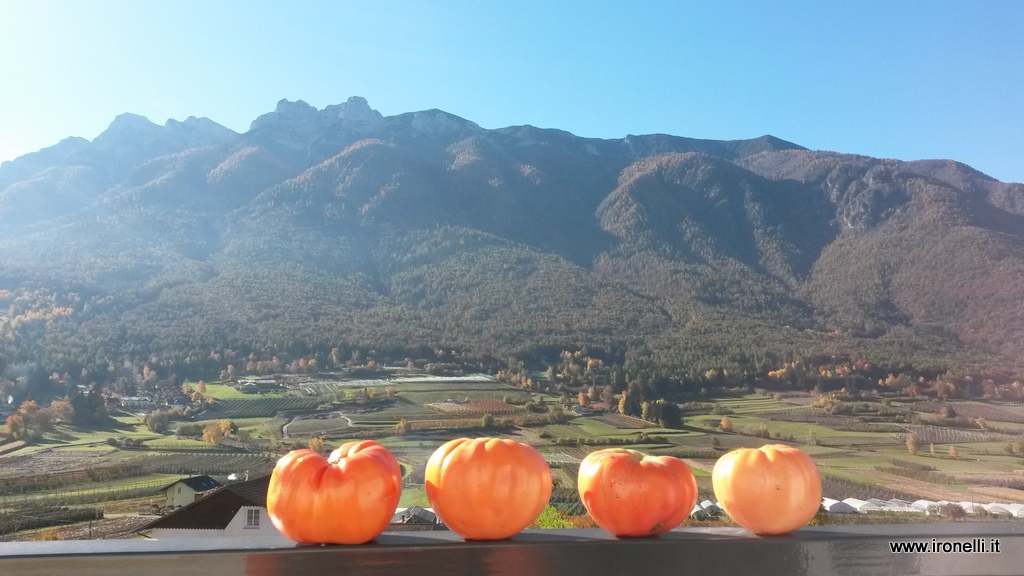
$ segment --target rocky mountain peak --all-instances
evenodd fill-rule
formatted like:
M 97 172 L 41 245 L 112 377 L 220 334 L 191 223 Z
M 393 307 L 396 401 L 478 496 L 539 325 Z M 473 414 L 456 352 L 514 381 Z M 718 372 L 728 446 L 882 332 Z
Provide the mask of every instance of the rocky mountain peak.
M 165 128 L 171 133 L 197 146 L 214 145 L 230 141 L 238 136 L 236 132 L 204 117 L 200 118 L 191 115 L 182 122 L 174 119 L 168 119 L 165 124 Z
M 371 108 L 365 98 L 357 96 L 352 96 L 344 103 L 327 107 L 321 112 L 329 117 L 340 119 L 343 128 L 362 133 L 373 133 L 384 127 L 384 118 L 380 112 Z
M 136 145 L 156 139 L 161 131 L 161 127 L 143 116 L 131 113 L 124 113 L 115 117 L 106 130 L 95 138 L 92 143 L 94 147 L 103 150 L 108 150 L 121 145 Z

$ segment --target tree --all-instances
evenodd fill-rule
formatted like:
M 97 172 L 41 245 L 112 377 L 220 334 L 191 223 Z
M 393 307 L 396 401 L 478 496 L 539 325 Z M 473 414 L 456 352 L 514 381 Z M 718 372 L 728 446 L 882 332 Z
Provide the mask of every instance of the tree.
M 657 422 L 659 426 L 665 428 L 678 429 L 682 427 L 682 419 L 681 412 L 677 404 L 664 399 L 660 399 L 655 403 L 658 407 Z
M 955 503 L 948 503 L 941 506 L 939 510 L 940 515 L 951 519 L 955 522 L 966 518 L 967 514 L 963 507 Z
M 932 457 L 936 457 L 936 451 L 934 443 L 929 443 L 929 448 L 930 456 Z
M 713 449 L 716 450 L 720 450 L 721 448 L 721 443 L 717 436 L 712 436 L 712 439 L 711 444 Z
M 223 434 L 221 426 L 216 423 L 210 423 L 203 428 L 203 441 L 217 446 L 223 438 Z
M 308 448 L 314 452 L 318 454 L 323 454 L 324 450 L 324 442 L 323 438 L 318 436 L 314 436 L 309 440 L 308 444 Z
M 205 396 L 207 392 L 207 387 L 206 383 L 202 380 L 200 380 L 197 387 L 197 391 L 200 395 Z
M 170 417 L 168 413 L 164 411 L 155 411 L 147 413 L 144 417 L 143 422 L 152 432 L 161 433 L 167 430 L 170 421 Z
M 231 435 L 232 433 L 237 432 L 237 427 L 231 420 L 227 419 L 223 419 L 218 422 L 222 435 L 222 437 Z
M 578 401 L 580 406 L 586 407 L 590 405 L 591 399 L 588 393 L 584 391 L 580 391 L 578 395 Z
M 9 416 L 6 421 L 7 431 L 8 435 L 14 440 L 26 440 L 28 435 L 23 416 L 19 413 L 16 413 Z
M 485 428 L 489 428 L 495 425 L 495 419 L 493 415 L 489 413 L 485 413 L 481 419 L 481 426 Z
M 913 455 L 917 454 L 919 448 L 918 437 L 914 434 L 909 434 L 906 440 L 906 446 L 909 453 Z
M 600 395 L 600 399 L 609 409 L 612 405 L 614 400 L 614 391 L 611 385 L 606 385 L 602 390 Z
M 637 417 L 641 416 L 642 412 L 642 392 L 639 386 L 635 384 L 631 384 L 622 394 L 619 405 L 619 412 L 625 415 Z
M 63 400 L 57 400 L 52 402 L 50 408 L 56 420 L 60 422 L 71 423 L 74 418 L 74 409 L 69 401 L 67 399 Z
M 954 459 L 959 459 L 959 453 L 957 448 L 955 445 L 951 445 L 949 448 L 948 452 L 950 457 Z
M 396 432 L 400 434 L 404 434 L 411 431 L 411 424 L 407 420 L 403 418 L 398 423 L 396 426 Z
M 733 425 L 728 415 L 723 415 L 719 424 L 719 428 L 724 432 L 733 432 Z

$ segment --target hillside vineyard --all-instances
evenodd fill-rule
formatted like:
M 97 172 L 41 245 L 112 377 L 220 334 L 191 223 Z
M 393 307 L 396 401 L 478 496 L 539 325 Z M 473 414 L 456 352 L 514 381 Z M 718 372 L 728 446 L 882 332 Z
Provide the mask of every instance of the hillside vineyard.
M 8 381 L 42 379 L 55 372 L 86 382 L 113 381 L 146 363 L 163 376 L 214 377 L 229 364 L 315 359 L 325 367 L 333 355 L 374 351 L 398 359 L 441 348 L 480 358 L 529 358 L 569 347 L 615 358 L 641 346 L 658 365 L 684 373 L 746 370 L 788 358 L 829 354 L 937 372 L 960 368 L 1020 370 L 1024 362 L 1024 185 L 1001 183 L 955 161 L 900 161 L 809 150 L 771 136 L 739 141 L 700 140 L 657 134 L 611 140 L 583 138 L 558 130 L 519 126 L 490 130 L 437 109 L 384 117 L 360 97 L 323 109 L 284 100 L 240 135 L 205 118 L 155 124 L 131 113 L 119 116 L 93 141 L 75 137 L 0 165 L 0 370 Z

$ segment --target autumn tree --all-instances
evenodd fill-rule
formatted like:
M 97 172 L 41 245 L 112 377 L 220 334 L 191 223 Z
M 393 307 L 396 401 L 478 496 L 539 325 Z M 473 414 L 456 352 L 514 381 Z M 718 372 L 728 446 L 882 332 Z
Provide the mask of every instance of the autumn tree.
M 56 421 L 67 423 L 71 423 L 74 419 L 74 409 L 70 402 L 66 398 L 63 400 L 56 400 L 51 403 L 50 409 Z
M 221 426 L 216 423 L 210 423 L 203 428 L 203 441 L 215 445 L 219 445 L 224 435 Z
M 324 450 L 324 442 L 323 438 L 318 436 L 314 436 L 309 440 L 308 444 L 308 448 L 314 452 L 318 454 L 323 454 Z
M 579 405 L 585 407 L 590 405 L 591 399 L 588 393 L 584 391 L 580 391 L 578 395 L 578 399 Z
M 733 432 L 733 425 L 728 415 L 723 415 L 720 421 L 719 427 L 722 431 L 727 432 Z
M 949 448 L 948 452 L 950 457 L 954 459 L 959 459 L 959 453 L 957 448 L 955 445 L 951 445 Z
M 237 431 L 237 427 L 234 422 L 229 419 L 223 419 L 218 422 L 221 431 L 222 437 L 228 436 Z
M 488 428 L 492 427 L 495 423 L 495 419 L 493 415 L 489 413 L 485 413 L 481 418 L 481 427 Z
M 934 443 L 929 443 L 929 448 L 930 456 L 934 458 L 935 456 L 936 458 L 936 451 Z
M 396 426 L 396 432 L 399 434 L 405 434 L 411 431 L 412 428 L 410 423 L 406 419 L 402 418 Z
M 13 440 L 27 440 L 27 430 L 23 417 L 20 413 L 16 413 L 9 416 L 6 421 L 7 433 Z
M 919 448 L 919 444 L 917 436 L 915 434 L 911 434 L 907 436 L 906 442 L 906 446 L 909 453 L 913 455 L 917 454 Z

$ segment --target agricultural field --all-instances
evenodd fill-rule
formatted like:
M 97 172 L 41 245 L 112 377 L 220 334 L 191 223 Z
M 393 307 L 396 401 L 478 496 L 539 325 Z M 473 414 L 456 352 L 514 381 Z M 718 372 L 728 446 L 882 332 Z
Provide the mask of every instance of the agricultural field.
M 275 398 L 259 397 L 250 399 L 232 399 L 217 401 L 201 414 L 202 419 L 215 419 L 219 418 L 236 419 L 272 417 L 282 412 L 301 410 L 314 410 L 321 404 L 320 400 L 313 398 L 291 397 L 281 397 Z
M 446 414 L 467 415 L 481 415 L 485 414 L 500 415 L 511 414 L 525 411 L 522 407 L 512 405 L 508 404 L 502 400 L 473 400 L 469 401 L 450 401 L 426 404 L 426 406 L 432 409 Z
M 1024 502 L 1024 406 L 970 402 L 898 404 L 862 402 L 853 413 L 831 412 L 812 403 L 810 394 L 748 395 L 702 400 L 704 408 L 688 408 L 681 429 L 667 429 L 637 418 L 601 411 L 549 421 L 547 414 L 559 401 L 558 395 L 526 392 L 481 375 L 445 378 L 406 373 L 398 370 L 376 379 L 288 377 L 284 391 L 245 395 L 226 383 L 206 384 L 206 397 L 215 399 L 207 409 L 189 420 L 172 422 L 168 432 L 157 434 L 145 426 L 141 416 L 116 413 L 108 429 L 94 430 L 60 425 L 39 443 L 11 445 L 0 457 L 0 509 L 66 507 L 69 514 L 87 514 L 94 509 L 149 513 L 158 502 L 159 489 L 185 474 L 209 474 L 224 480 L 229 474 L 257 476 L 268 472 L 285 451 L 304 446 L 314 437 L 322 437 L 328 451 L 350 440 L 372 438 L 387 446 L 401 463 L 404 476 L 402 506 L 427 504 L 422 482 L 426 462 L 437 447 L 452 438 L 502 435 L 535 445 L 552 467 L 560 509 L 574 510 L 572 490 L 580 461 L 595 449 L 617 446 L 683 458 L 694 471 L 702 497 L 711 495 L 710 473 L 718 456 L 731 449 L 780 442 L 800 447 L 814 458 L 822 474 L 826 496 L 834 498 L 966 499 L 975 496 L 989 501 Z M 173 432 L 186 425 L 203 427 L 229 419 L 236 428 L 217 446 L 199 437 L 179 437 Z M 948 406 L 958 418 L 984 418 L 988 429 L 943 426 L 931 417 Z M 483 415 L 493 416 L 492 427 L 483 428 Z M 730 430 L 720 429 L 724 416 L 729 416 Z M 908 448 L 910 437 L 916 440 L 915 455 Z M 526 402 L 533 401 L 535 412 L 526 410 Z

